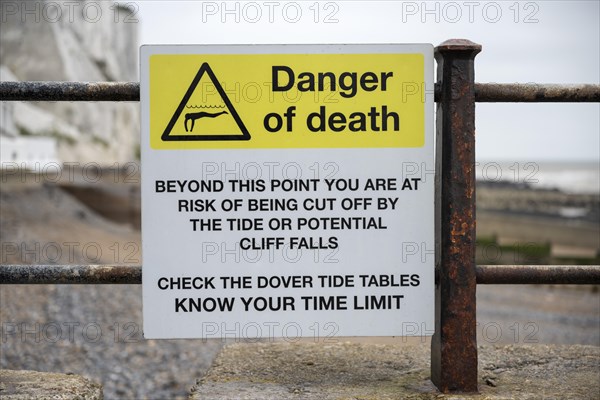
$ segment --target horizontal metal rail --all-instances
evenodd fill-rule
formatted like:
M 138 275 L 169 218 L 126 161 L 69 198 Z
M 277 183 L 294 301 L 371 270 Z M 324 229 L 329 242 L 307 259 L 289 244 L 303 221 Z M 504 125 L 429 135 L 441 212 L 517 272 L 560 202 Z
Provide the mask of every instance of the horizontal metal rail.
M 138 265 L 2 265 L 0 268 L 0 284 L 142 284 L 142 267 Z
M 28 82 L 0 82 L 0 100 L 7 101 L 140 101 L 139 83 L 135 82 L 62 82 L 54 81 L 50 82 L 34 81 Z
M 142 284 L 142 267 L 138 265 L 0 265 L 0 284 Z M 525 265 L 480 265 L 476 267 L 477 284 L 600 284 L 600 265 L 589 266 Z
M 600 266 L 585 266 L 581 265 L 571 266 L 562 265 L 558 266 L 554 265 L 480 265 L 476 267 L 477 284 L 482 284 L 589 284 L 600 284 Z
M 135 82 L 33 82 L 0 82 L 0 101 L 140 101 L 139 83 Z M 475 102 L 600 102 L 600 85 L 594 84 L 561 85 L 555 84 L 519 84 L 475 83 Z M 435 101 L 439 101 L 440 95 L 440 87 L 435 85 Z
M 600 102 L 600 85 L 590 84 L 567 85 L 551 84 L 508 84 L 486 83 L 475 83 L 475 101 L 478 102 Z

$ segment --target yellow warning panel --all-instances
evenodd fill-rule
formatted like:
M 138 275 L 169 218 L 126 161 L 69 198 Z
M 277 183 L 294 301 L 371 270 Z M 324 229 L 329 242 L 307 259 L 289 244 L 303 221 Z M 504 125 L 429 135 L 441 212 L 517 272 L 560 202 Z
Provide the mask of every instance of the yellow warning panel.
M 154 54 L 149 58 L 150 144 L 155 149 L 316 148 L 379 148 L 422 147 L 425 142 L 425 63 L 423 54 L 376 54 Z

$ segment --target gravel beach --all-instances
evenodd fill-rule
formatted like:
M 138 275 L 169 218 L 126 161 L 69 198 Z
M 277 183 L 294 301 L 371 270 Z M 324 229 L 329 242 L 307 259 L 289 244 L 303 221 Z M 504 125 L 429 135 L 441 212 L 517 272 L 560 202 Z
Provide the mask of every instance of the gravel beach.
M 142 289 L 140 285 L 16 285 L 0 287 L 0 319 L 2 323 L 2 335 L 0 367 L 4 368 L 80 374 L 103 385 L 105 399 L 163 399 L 186 398 L 190 387 L 209 366 L 223 344 L 219 341 L 185 340 L 145 340 L 142 336 Z M 102 217 L 59 188 L 51 185 L 3 185 L 0 191 L 0 236 L 2 240 L 2 264 L 32 264 L 105 263 L 140 264 L 140 232 L 126 225 L 117 224 Z
M 141 332 L 142 322 L 141 286 L 85 286 L 47 285 L 41 286 L 24 285 L 1 289 L 3 332 L 1 366 L 8 369 L 26 369 L 51 372 L 76 373 L 103 384 L 105 399 L 162 399 L 185 398 L 196 378 L 205 372 L 221 347 L 221 341 L 182 340 L 143 340 Z

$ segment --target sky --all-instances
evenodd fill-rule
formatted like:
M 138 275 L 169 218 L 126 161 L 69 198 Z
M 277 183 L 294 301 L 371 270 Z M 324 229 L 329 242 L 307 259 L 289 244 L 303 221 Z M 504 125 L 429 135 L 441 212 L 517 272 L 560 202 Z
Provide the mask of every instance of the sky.
M 295 1 L 141 1 L 135 3 L 140 29 L 140 44 L 234 44 L 413 43 L 428 43 L 436 45 L 450 38 L 465 38 L 482 45 L 484 50 L 476 57 L 475 72 L 477 82 L 516 83 L 600 83 L 600 1 L 512 1 Z M 476 107 L 476 152 L 478 160 L 513 161 L 600 161 L 600 103 L 552 104 L 478 103 Z

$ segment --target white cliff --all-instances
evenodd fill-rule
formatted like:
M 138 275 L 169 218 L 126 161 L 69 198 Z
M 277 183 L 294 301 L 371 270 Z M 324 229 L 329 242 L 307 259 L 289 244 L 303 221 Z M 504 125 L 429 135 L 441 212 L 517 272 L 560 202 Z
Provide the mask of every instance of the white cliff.
M 0 81 L 137 81 L 138 26 L 131 11 L 108 1 L 60 2 L 38 1 L 11 2 L 13 8 L 4 8 L 0 28 Z M 15 138 L 25 136 L 30 139 L 37 137 L 52 138 L 56 141 L 57 157 L 61 162 L 97 162 L 106 165 L 134 160 L 138 156 L 139 140 L 139 108 L 137 103 L 89 102 L 38 102 L 30 103 L 2 102 L 0 106 L 0 138 L 6 146 Z

